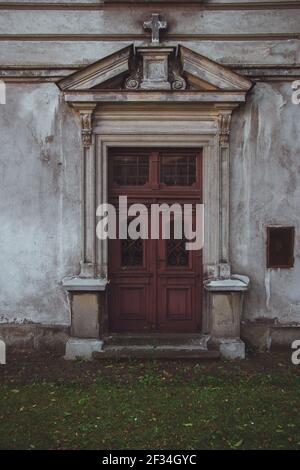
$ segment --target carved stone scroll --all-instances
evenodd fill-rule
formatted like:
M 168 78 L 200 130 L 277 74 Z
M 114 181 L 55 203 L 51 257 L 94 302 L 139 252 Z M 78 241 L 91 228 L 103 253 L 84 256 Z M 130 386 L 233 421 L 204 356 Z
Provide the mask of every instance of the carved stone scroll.
M 138 90 L 140 87 L 141 82 L 143 77 L 142 68 L 142 64 L 139 64 L 136 69 L 125 81 L 125 89 L 132 90 Z

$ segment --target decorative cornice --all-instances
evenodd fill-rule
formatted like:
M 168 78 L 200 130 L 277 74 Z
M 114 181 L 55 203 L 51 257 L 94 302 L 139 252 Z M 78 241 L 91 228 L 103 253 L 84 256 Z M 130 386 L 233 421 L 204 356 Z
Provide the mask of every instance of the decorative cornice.
M 222 103 L 238 104 L 246 101 L 245 92 L 213 92 L 187 91 L 184 92 L 180 91 L 151 91 L 140 93 L 135 92 L 137 91 L 104 91 L 92 92 L 70 92 L 65 94 L 65 101 L 73 104 L 112 103 L 171 103 L 215 103 L 213 104 Z
M 186 9 L 193 10 L 226 10 L 273 10 L 296 9 L 300 8 L 298 1 L 288 1 L 280 3 L 272 1 L 250 2 L 246 3 L 242 2 L 234 2 L 220 3 L 216 1 L 209 4 L 203 4 L 198 1 L 192 1 L 164 0 L 164 3 L 155 1 L 151 1 L 143 3 L 142 1 L 137 2 L 139 8 L 148 11 L 158 7 L 159 3 L 159 10 L 164 10 L 182 6 Z M 0 2 L 0 10 L 56 10 L 85 11 L 111 10 L 123 8 L 132 7 L 132 2 L 124 0 L 117 0 L 105 1 L 105 3 L 97 3 L 93 2 L 87 3 L 75 3 L 72 0 L 63 2 L 51 2 L 47 3 L 39 2 Z
M 148 34 L 136 33 L 121 34 L 115 33 L 117 34 L 0 34 L 0 41 L 68 41 L 72 42 L 77 41 L 91 41 L 95 42 L 108 41 L 126 41 L 130 42 L 135 41 L 144 41 L 148 39 Z M 185 34 L 181 33 L 175 34 L 165 33 L 165 41 L 174 41 L 178 42 L 183 41 L 251 41 L 284 40 L 300 39 L 300 33 L 264 33 L 232 34 Z
M 0 79 L 7 82 L 26 83 L 56 82 L 79 70 L 83 70 L 86 66 L 80 64 L 76 65 L 71 64 L 67 65 L 63 65 L 59 64 L 55 65 L 44 65 L 32 66 L 27 64 L 15 66 L 2 64 L 0 67 Z M 244 76 L 252 80 L 269 81 L 292 81 L 300 78 L 300 64 L 292 65 L 280 65 L 274 64 L 272 65 L 249 64 L 235 64 L 228 63 L 223 65 L 233 70 L 240 75 Z M 128 89 L 136 89 L 132 83 L 132 86 L 124 87 Z M 135 78 L 133 73 L 128 79 Z M 141 69 L 139 73 L 141 77 Z

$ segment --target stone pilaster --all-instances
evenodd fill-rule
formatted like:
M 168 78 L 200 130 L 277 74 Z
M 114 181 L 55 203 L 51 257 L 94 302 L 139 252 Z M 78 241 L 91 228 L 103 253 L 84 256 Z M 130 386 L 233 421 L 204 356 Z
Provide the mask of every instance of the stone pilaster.
M 220 263 L 223 265 L 219 267 L 223 270 L 225 277 L 230 277 L 230 266 L 226 267 L 225 265 L 230 263 L 229 248 L 229 208 L 230 202 L 229 198 L 230 194 L 230 151 L 229 140 L 230 130 L 231 114 L 231 110 L 227 113 L 223 113 L 219 114 L 218 122 L 219 130 L 220 167 Z
M 95 242 L 96 233 L 95 226 L 96 228 L 95 188 L 95 138 L 93 134 L 92 127 L 93 112 L 96 107 L 96 103 L 84 103 L 74 106 L 79 114 L 81 130 L 81 142 L 82 146 L 81 155 L 81 198 L 82 202 L 81 223 L 81 237 L 82 241 L 81 246 L 81 266 L 80 277 L 85 278 L 93 278 L 95 275 L 95 252 L 96 240 Z

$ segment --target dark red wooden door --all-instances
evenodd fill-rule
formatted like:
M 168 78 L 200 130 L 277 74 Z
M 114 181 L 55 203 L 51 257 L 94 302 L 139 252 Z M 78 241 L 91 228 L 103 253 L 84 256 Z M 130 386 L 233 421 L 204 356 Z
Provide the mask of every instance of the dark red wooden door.
M 109 240 L 109 318 L 111 331 L 129 331 L 193 332 L 201 329 L 202 285 L 202 251 L 187 251 L 185 247 L 185 239 L 175 239 L 173 229 L 174 222 L 171 217 L 170 239 L 163 239 L 161 235 L 156 239 L 143 239 Z M 151 149 L 112 149 L 109 154 L 109 201 L 117 207 L 119 196 L 126 195 L 128 199 L 128 205 L 135 203 L 144 204 L 148 209 L 148 227 L 151 232 L 151 221 L 150 212 L 152 204 L 193 204 L 202 202 L 202 150 L 178 149 L 165 149 L 161 150 Z

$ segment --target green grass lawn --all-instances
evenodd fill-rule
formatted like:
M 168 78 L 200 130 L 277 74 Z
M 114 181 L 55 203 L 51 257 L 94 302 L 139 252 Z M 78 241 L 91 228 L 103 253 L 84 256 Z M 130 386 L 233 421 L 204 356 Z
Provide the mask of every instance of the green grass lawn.
M 297 368 L 283 367 L 255 367 L 219 362 L 212 365 L 189 363 L 176 364 L 152 363 L 120 363 L 114 362 L 91 366 L 83 363 L 67 364 L 59 361 L 58 373 L 52 372 L 39 378 L 37 366 L 30 374 L 30 364 L 26 364 L 22 377 L 11 373 L 2 381 L 0 391 L 0 449 L 7 449 L 282 449 L 300 449 L 300 374 Z M 71 366 L 72 374 L 68 370 Z

